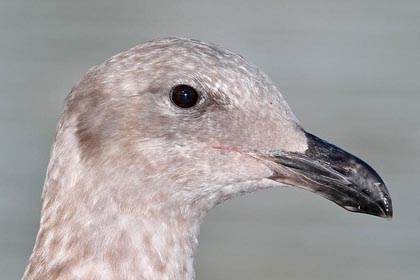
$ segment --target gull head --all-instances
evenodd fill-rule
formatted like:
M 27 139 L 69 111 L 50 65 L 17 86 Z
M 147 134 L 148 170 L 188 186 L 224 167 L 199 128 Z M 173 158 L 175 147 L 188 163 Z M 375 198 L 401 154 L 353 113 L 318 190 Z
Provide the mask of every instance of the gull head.
M 66 110 L 60 123 L 60 132 L 69 136 L 66 142 L 71 143 L 71 155 L 77 158 L 78 174 L 74 180 L 90 182 L 83 191 L 95 194 L 90 196 L 93 204 L 100 197 L 107 197 L 114 207 L 145 213 L 155 210 L 172 212 L 176 208 L 186 215 L 201 216 L 218 203 L 240 194 L 282 185 L 302 188 L 318 194 L 349 210 L 384 217 L 392 217 L 392 207 L 389 193 L 379 175 L 365 162 L 345 151 L 305 131 L 274 84 L 262 71 L 239 55 L 216 45 L 188 39 L 170 38 L 148 42 L 113 57 L 104 63 L 91 69 L 73 89 L 67 100 Z
M 345 151 L 305 131 L 294 115 L 278 90 L 264 73 L 237 54 L 215 45 L 188 39 L 170 38 L 145 43 L 113 57 L 92 69 L 75 85 L 67 99 L 65 110 L 59 123 L 43 191 L 41 221 L 36 243 L 24 276 L 24 280 L 47 279 L 194 279 L 193 256 L 198 243 L 199 226 L 208 211 L 219 203 L 238 195 L 277 186 L 290 186 L 305 189 L 318 194 L 349 210 L 389 218 L 393 215 L 390 195 L 381 178 L 367 163 Z

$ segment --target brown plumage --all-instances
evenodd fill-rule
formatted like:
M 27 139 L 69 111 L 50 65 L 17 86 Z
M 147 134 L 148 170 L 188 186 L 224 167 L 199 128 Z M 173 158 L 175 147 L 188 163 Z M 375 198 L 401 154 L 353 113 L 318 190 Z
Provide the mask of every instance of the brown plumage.
M 387 217 L 392 215 L 391 197 L 379 176 L 366 163 L 344 151 L 304 131 L 277 89 L 264 73 L 235 53 L 211 44 L 180 38 L 170 38 L 146 43 L 115 56 L 90 70 L 71 91 L 59 125 L 56 140 L 53 147 L 42 199 L 41 228 L 23 280 L 48 279 L 194 279 L 193 260 L 200 224 L 208 211 L 217 204 L 240 194 L 281 185 L 292 185 L 313 191 L 352 211 Z M 186 85 L 198 94 L 197 104 L 187 108 L 181 108 L 171 100 L 171 93 L 176 85 Z

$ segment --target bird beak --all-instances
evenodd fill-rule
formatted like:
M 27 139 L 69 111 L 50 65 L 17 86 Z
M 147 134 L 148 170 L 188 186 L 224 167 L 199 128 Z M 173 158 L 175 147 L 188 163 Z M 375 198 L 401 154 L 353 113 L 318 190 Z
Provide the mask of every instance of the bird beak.
M 308 148 L 304 153 L 277 151 L 272 152 L 263 156 L 267 165 L 273 170 L 274 175 L 269 179 L 289 185 L 305 189 L 318 194 L 334 202 L 349 211 L 369 214 L 390 219 L 393 213 L 391 198 L 389 193 L 383 181 L 373 168 L 360 159 L 349 153 L 311 134 L 306 133 Z

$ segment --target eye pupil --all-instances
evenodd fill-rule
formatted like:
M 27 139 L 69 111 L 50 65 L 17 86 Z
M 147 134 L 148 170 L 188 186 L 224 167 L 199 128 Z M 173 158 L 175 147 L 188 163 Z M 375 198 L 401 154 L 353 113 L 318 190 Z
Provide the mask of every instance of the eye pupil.
M 198 99 L 198 95 L 197 91 L 193 88 L 187 85 L 177 85 L 172 89 L 171 94 L 171 99 L 173 103 L 177 106 L 181 108 L 190 108 L 194 106 L 197 103 Z

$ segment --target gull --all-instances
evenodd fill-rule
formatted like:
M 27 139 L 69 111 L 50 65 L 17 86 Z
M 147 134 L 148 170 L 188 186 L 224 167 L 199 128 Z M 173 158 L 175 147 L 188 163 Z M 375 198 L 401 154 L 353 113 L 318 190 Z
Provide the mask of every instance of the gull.
M 214 44 L 184 38 L 166 38 L 148 42 L 116 55 L 89 70 L 73 88 L 66 100 L 66 106 L 58 125 L 43 190 L 40 228 L 33 251 L 23 277 L 24 280 L 72 279 L 107 280 L 155 279 L 194 280 L 193 260 L 197 245 L 200 225 L 209 210 L 224 201 L 242 194 L 279 186 L 293 186 L 314 192 L 351 211 L 388 218 L 392 217 L 392 206 L 389 192 L 379 175 L 364 161 L 304 130 L 275 85 L 262 71 L 239 55 Z

